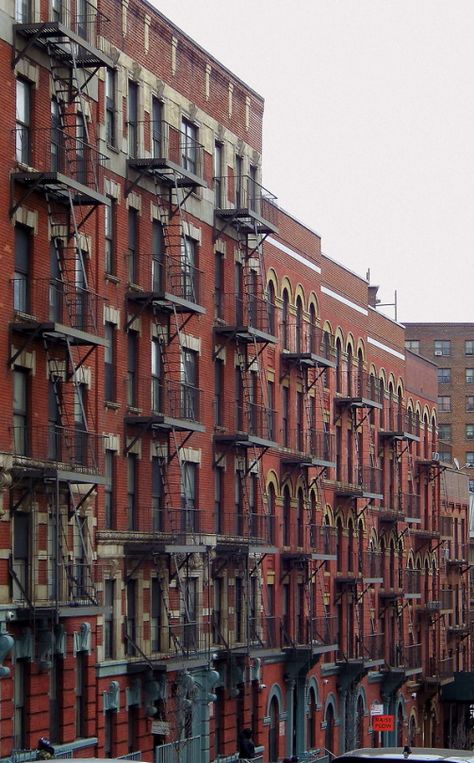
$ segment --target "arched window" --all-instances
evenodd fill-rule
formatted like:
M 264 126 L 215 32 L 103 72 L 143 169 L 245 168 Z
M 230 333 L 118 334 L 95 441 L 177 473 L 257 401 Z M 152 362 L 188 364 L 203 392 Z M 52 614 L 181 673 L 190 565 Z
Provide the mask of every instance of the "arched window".
M 364 560 L 363 547 L 364 540 L 363 531 L 363 525 L 362 520 L 359 520 L 358 527 L 358 569 L 359 573 L 363 573 L 363 564 Z
M 353 361 L 352 348 L 349 344 L 347 351 L 347 389 L 349 397 L 357 391 L 354 390 L 353 379 Z
M 394 589 L 395 585 L 395 547 L 393 539 L 390 542 L 390 548 L 389 571 L 389 580 L 390 588 Z
M 316 549 L 318 542 L 317 538 L 316 517 L 316 497 L 314 492 L 311 492 L 310 497 L 310 544 L 311 548 Z
M 283 546 L 290 546 L 290 534 L 291 512 L 291 499 L 290 492 L 288 486 L 285 486 L 283 492 Z
M 359 349 L 358 354 L 357 368 L 358 384 L 358 395 L 365 396 L 367 392 L 364 387 L 364 365 L 363 354 L 361 349 Z
M 268 318 L 268 329 L 270 334 L 276 336 L 275 306 L 275 290 L 274 285 L 271 280 L 268 285 L 268 298 L 267 302 Z
M 349 572 L 354 570 L 354 527 L 352 521 L 353 520 L 349 520 L 348 525 L 348 568 Z
M 383 379 L 380 379 L 379 384 L 379 399 L 382 406 L 380 410 L 380 426 L 383 430 L 385 427 L 385 403 L 386 405 L 385 396 L 385 388 Z
M 311 304 L 309 310 L 309 351 L 314 354 L 319 354 L 319 349 L 317 346 L 317 338 L 316 315 L 316 310 L 314 304 Z
M 415 746 L 416 736 L 416 720 L 414 715 L 411 715 L 410 717 L 408 733 L 408 738 L 407 742 L 410 747 Z
M 339 338 L 336 341 L 336 359 L 335 357 L 336 365 L 336 391 L 340 393 L 342 390 L 342 351 L 341 342 Z
M 289 299 L 288 292 L 285 288 L 283 292 L 282 305 L 282 337 L 283 345 L 284 349 L 289 349 Z
M 298 490 L 297 499 L 297 519 L 296 517 L 297 525 L 297 545 L 301 547 L 304 542 L 304 529 L 305 525 L 304 506 L 304 495 L 301 486 Z
M 303 342 L 303 307 L 302 302 L 300 297 L 298 297 L 296 303 L 296 327 L 295 325 L 296 332 L 295 334 L 296 352 L 300 353 L 304 351 Z
M 337 518 L 337 570 L 342 572 L 343 566 L 343 527 L 341 518 Z
M 268 499 L 267 497 L 268 505 L 269 537 L 270 544 L 275 542 L 275 521 L 276 499 L 274 486 L 271 482 L 268 489 Z

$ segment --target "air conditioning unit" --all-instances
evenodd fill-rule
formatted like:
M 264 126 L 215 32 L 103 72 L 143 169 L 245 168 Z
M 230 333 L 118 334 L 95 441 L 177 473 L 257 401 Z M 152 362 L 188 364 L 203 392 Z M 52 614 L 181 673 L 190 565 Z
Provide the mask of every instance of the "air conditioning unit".
M 432 454 L 431 459 L 434 461 L 439 461 L 440 459 L 440 457 L 439 452 L 432 452 Z
M 442 354 L 443 354 L 441 350 L 435 350 L 434 353 L 435 356 L 442 356 Z

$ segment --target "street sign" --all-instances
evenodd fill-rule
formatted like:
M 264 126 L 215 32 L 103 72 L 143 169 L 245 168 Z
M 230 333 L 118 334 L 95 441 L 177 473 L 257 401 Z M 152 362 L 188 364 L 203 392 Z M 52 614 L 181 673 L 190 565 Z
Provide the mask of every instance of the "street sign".
M 373 702 L 370 707 L 370 712 L 371 716 L 379 716 L 383 715 L 384 711 L 384 709 L 383 704 L 375 702 Z
M 389 732 L 394 731 L 395 725 L 395 715 L 376 715 L 373 719 L 373 730 L 377 732 Z

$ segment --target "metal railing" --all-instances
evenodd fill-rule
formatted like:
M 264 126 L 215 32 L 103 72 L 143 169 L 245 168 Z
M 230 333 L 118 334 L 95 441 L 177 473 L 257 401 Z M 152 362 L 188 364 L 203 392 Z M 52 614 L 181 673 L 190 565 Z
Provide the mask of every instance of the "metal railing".
M 275 541 L 275 527 L 276 519 L 274 515 L 263 513 L 265 512 L 254 509 L 245 512 L 237 506 L 235 511 L 231 512 L 226 511 L 214 517 L 214 524 L 215 530 L 221 537 L 221 539 L 232 539 L 255 544 L 273 544 Z
M 309 542 L 314 552 L 318 552 L 322 555 L 329 556 L 335 556 L 337 552 L 337 531 L 335 527 L 324 525 L 310 524 L 310 535 Z
M 18 313 L 22 313 L 35 318 L 39 323 L 56 322 L 66 326 L 99 336 L 103 336 L 103 324 L 97 319 L 102 315 L 105 299 L 90 290 L 59 279 L 12 279 L 13 301 L 13 308 Z M 16 315 L 15 320 L 20 320 Z
M 349 488 L 353 488 L 364 492 L 382 494 L 382 471 L 379 467 L 357 466 L 342 462 L 339 458 L 336 468 L 336 482 Z
M 267 299 L 257 293 L 240 294 L 236 293 L 221 292 L 218 296 L 218 300 L 215 305 L 216 311 L 216 318 L 221 321 L 227 326 L 238 328 L 250 328 L 266 334 L 274 335 L 274 329 L 271 318 L 271 306 Z
M 381 391 L 376 377 L 364 371 L 353 368 L 347 373 L 340 365 L 336 370 L 336 393 L 342 397 L 349 398 L 364 398 L 369 401 L 380 404 L 382 401 Z
M 289 448 L 294 448 L 297 452 L 307 454 L 322 461 L 335 462 L 335 436 L 332 432 L 318 431 L 312 427 L 308 428 L 301 421 L 300 425 L 293 428 L 288 431 L 287 441 Z
M 171 162 L 184 172 L 199 177 L 203 177 L 203 145 L 187 133 L 163 120 L 145 120 L 134 122 L 128 122 L 128 141 L 130 158 L 140 160 Z
M 164 298 L 167 294 L 195 304 L 201 304 L 201 297 L 202 271 L 188 262 L 185 256 L 175 256 L 168 252 L 161 258 L 152 254 L 140 253 L 133 253 L 127 252 L 127 270 L 129 283 L 140 287 L 146 293 L 150 293 L 156 298 Z M 141 296 L 138 291 L 137 296 Z
M 200 759 L 201 745 L 201 736 L 195 736 L 186 738 L 178 742 L 172 742 L 155 747 L 155 758 L 154 763 L 194 763 Z
M 21 127 L 14 130 L 14 139 L 16 150 L 16 158 L 18 163 L 27 166 L 26 173 L 38 173 L 52 174 L 59 173 L 72 180 L 96 191 L 101 191 L 103 183 L 103 169 L 107 161 L 107 157 L 99 152 L 96 147 L 86 142 L 75 135 L 58 128 L 33 128 Z
M 416 494 L 408 493 L 403 493 L 402 496 L 402 510 L 406 518 L 419 519 L 421 515 L 420 514 L 420 496 Z
M 86 473 L 103 473 L 103 450 L 104 436 L 78 428 L 67 428 L 56 424 L 42 425 L 30 425 L 26 424 L 22 426 L 15 426 L 11 428 L 13 450 L 14 456 L 49 465 L 53 464 L 59 469 L 62 465 L 77 472 Z
M 162 380 L 156 377 L 139 376 L 133 372 L 129 372 L 126 379 L 127 404 L 130 408 L 138 409 L 143 416 L 147 416 L 152 413 L 179 420 L 195 423 L 200 422 L 202 390 L 188 383 L 169 379 Z
M 234 426 L 232 426 L 228 416 L 224 415 L 224 422 L 223 426 L 227 429 L 233 429 L 239 432 L 244 432 L 251 436 L 266 440 L 270 440 L 274 437 L 273 430 L 273 423 L 276 418 L 276 411 L 268 408 L 260 404 L 249 402 L 250 403 L 237 405 L 235 411 L 229 411 L 229 414 L 234 414 L 235 420 Z
M 265 188 L 250 175 L 233 175 L 217 177 L 220 199 L 216 208 L 222 212 L 232 210 L 239 210 L 246 214 L 254 214 L 276 227 L 278 220 L 278 208 L 275 195 Z
M 53 22 L 60 23 L 68 30 L 73 32 L 86 41 L 93 45 L 96 45 L 97 37 L 103 34 L 109 20 L 107 16 L 98 10 L 89 0 L 85 0 L 82 5 L 83 13 L 75 13 L 69 8 L 67 14 L 64 6 L 60 12 L 56 13 L 51 12 L 47 20 L 50 25 Z M 31 3 L 22 3 L 20 7 L 20 12 L 16 14 L 16 19 L 18 23 L 17 27 L 19 31 L 23 31 L 20 25 L 29 25 L 32 34 L 36 29 L 44 26 L 44 22 L 40 24 L 33 23 Z
M 282 322 L 280 325 L 280 334 L 283 348 L 283 352 L 287 352 L 298 356 L 306 353 L 310 353 L 330 362 L 334 360 L 335 349 L 333 336 L 327 332 L 324 332 L 320 327 L 302 320 L 295 323 L 286 323 Z
M 421 574 L 420 570 L 416 569 L 407 568 L 404 572 L 404 592 L 407 594 L 421 594 Z

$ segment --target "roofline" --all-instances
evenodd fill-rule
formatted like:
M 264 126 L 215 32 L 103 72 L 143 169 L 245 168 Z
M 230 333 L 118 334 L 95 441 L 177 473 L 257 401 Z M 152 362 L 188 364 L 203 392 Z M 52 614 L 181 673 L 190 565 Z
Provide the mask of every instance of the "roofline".
M 185 32 L 148 0 L 139 0 L 157 16 L 202 53 L 211 61 L 218 65 L 224 71 L 228 74 L 233 81 L 237 82 L 250 93 L 251 93 L 264 104 L 265 100 L 264 97 L 228 68 L 212 54 Z

